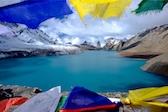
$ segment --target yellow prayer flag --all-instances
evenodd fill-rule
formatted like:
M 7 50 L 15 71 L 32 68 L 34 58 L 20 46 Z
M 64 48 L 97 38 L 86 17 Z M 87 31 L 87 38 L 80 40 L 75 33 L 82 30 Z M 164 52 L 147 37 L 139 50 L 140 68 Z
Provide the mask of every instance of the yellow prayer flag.
M 113 2 L 120 1 L 118 0 L 70 0 L 73 5 L 77 5 L 86 4 L 101 4 Z M 126 1 L 128 0 L 124 0 Z
M 122 13 L 126 10 L 124 9 L 129 6 L 132 0 L 70 0 L 71 4 L 73 4 L 76 9 L 78 12 L 81 18 L 83 19 L 86 14 L 90 14 L 94 16 L 95 17 L 99 17 L 105 19 L 106 19 L 112 16 L 117 17 L 121 17 Z
M 149 107 L 151 112 L 162 112 L 160 111 L 164 109 L 168 110 L 168 86 L 163 86 L 165 87 L 156 88 L 152 87 L 154 88 L 146 88 L 134 90 L 130 90 L 127 98 L 123 99 L 120 100 L 125 104 L 131 105 L 131 107 Z M 164 100 L 166 101 L 163 101 Z

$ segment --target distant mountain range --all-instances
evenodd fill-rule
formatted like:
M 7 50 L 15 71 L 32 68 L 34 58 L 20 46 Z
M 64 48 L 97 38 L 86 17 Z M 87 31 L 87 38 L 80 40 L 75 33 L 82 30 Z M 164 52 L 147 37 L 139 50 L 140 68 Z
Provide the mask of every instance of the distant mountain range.
M 140 33 L 133 37 L 128 40 L 126 39 L 119 40 L 119 39 L 112 38 L 108 38 L 104 47 L 102 49 L 101 47 L 101 43 L 102 42 L 98 41 L 95 43 L 85 41 L 83 44 L 77 45 L 73 45 L 70 43 L 60 44 L 57 40 L 57 38 L 48 36 L 48 35 L 41 30 L 38 29 L 34 30 L 30 29 L 23 25 L 17 24 L 13 24 L 4 22 L 0 22 L 0 58 L 15 58 L 19 57 L 40 56 L 47 56 L 56 55 L 71 54 L 80 52 L 82 50 L 97 50 L 101 49 L 108 50 L 115 50 L 119 51 L 119 55 L 131 58 L 141 58 L 146 59 L 148 60 L 146 65 L 142 67 L 143 70 L 154 73 L 168 76 L 168 25 L 163 25 L 159 27 L 152 28 Z
M 57 55 L 73 53 L 79 52 L 80 50 L 79 48 L 72 45 L 68 45 L 60 44 L 57 43 L 57 39 L 49 36 L 42 31 L 38 29 L 34 30 L 27 28 L 23 25 L 15 24 L 0 22 L 1 27 L 0 25 L 1 30 L 0 35 L 0 58 L 4 58 L 21 57 L 31 56 L 50 55 Z

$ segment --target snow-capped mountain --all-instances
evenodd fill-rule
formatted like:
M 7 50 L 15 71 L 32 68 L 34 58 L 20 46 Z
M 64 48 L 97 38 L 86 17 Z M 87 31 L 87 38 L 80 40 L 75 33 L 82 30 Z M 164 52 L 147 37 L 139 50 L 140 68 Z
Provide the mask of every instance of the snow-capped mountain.
M 102 48 L 105 50 L 120 50 L 121 49 L 123 45 L 127 40 L 126 38 L 124 39 L 120 39 L 110 38 L 106 40 L 106 43 L 104 47 Z
M 0 48 L 1 54 L 0 52 L 0 57 L 5 57 L 3 56 L 12 53 L 10 52 L 18 51 L 16 52 L 24 51 L 28 52 L 37 51 L 37 50 L 43 52 L 45 49 L 45 53 L 43 54 L 41 53 L 37 53 L 37 55 L 45 55 L 45 54 L 46 52 L 49 56 L 48 52 L 58 52 L 58 50 L 60 54 L 65 54 L 74 53 L 80 50 L 79 49 L 79 48 L 72 45 L 68 45 L 60 44 L 57 43 L 57 38 L 49 36 L 42 31 L 38 29 L 34 30 L 30 29 L 23 25 L 0 22 Z M 51 54 L 55 55 L 53 53 Z M 58 54 L 59 53 L 55 54 L 58 55 Z M 27 53 L 26 57 L 28 55 Z M 13 57 L 15 57 L 14 55 Z

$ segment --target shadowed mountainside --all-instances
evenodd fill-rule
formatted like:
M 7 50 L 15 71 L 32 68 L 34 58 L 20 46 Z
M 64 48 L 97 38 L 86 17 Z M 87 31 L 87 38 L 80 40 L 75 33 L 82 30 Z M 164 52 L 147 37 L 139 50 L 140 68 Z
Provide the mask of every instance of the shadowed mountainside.
M 132 38 L 125 43 L 121 49 L 121 52 L 119 53 L 121 56 L 130 57 L 143 58 L 143 55 L 145 58 L 149 56 L 149 58 L 168 52 L 168 25 L 162 25 L 164 26 L 156 27 L 154 28 L 146 31 Z
M 147 64 L 142 67 L 143 70 L 154 73 L 168 76 L 168 38 L 168 25 L 162 25 L 162 26 L 147 30 L 137 35 L 126 42 L 125 43 L 121 49 L 121 50 L 119 53 L 119 55 L 126 57 L 133 58 L 139 58 L 148 59 Z

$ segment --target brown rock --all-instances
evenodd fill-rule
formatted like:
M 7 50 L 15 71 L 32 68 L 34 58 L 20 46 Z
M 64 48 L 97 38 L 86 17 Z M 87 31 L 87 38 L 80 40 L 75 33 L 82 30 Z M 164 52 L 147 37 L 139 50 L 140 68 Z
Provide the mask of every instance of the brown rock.
M 34 88 L 33 91 L 34 93 L 38 93 L 42 92 L 42 90 L 38 88 Z
M 141 68 L 146 71 L 154 73 L 163 75 L 168 76 L 168 53 L 164 53 L 166 54 L 163 54 L 159 56 L 153 58 L 147 61 L 147 63 L 142 67 Z
M 153 28 L 153 29 L 146 30 L 145 32 L 139 34 L 126 42 L 123 46 L 121 50 L 122 50 L 119 54 L 119 55 L 132 58 L 138 58 L 149 59 L 151 60 L 147 61 L 147 64 L 142 67 L 143 70 L 157 74 L 165 75 L 168 76 L 168 25 L 164 25 L 162 26 Z M 164 55 L 161 55 L 162 54 Z
M 13 86 L 9 85 L 6 85 L 8 86 L 3 86 L 0 88 L 5 89 L 11 89 L 13 93 L 13 96 L 16 97 L 24 97 L 29 98 L 29 99 L 35 95 L 37 94 L 33 91 L 34 89 L 30 87 L 16 86 L 18 85 L 15 86 L 11 85 Z
M 122 50 L 119 54 L 119 55 L 129 57 L 133 57 L 140 58 L 145 57 L 145 55 L 151 58 L 152 57 L 159 55 L 159 54 L 168 53 L 168 25 L 167 25 L 151 29 L 138 35 L 124 44 Z
M 11 89 L 13 94 L 13 97 L 25 97 L 29 99 L 36 95 L 37 93 L 41 92 L 41 89 L 37 88 L 33 88 L 24 86 L 12 85 L 6 85 L 8 86 L 3 86 L 0 88 L 5 90 L 6 89 Z M 14 110 L 19 106 L 13 106 L 9 109 L 8 110 L 7 112 L 13 112 L 13 110 Z
M 130 58 L 135 58 L 146 59 L 150 59 L 161 54 L 161 53 L 147 52 L 122 52 L 118 53 L 118 55 Z

